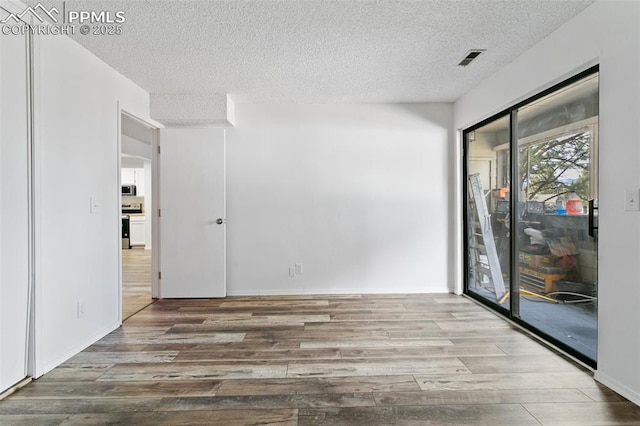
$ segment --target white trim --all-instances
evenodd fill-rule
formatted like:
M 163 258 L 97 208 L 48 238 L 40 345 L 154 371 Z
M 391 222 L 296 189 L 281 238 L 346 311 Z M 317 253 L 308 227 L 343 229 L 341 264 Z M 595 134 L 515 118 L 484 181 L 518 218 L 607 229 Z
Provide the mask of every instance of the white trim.
M 34 36 L 28 33 L 26 38 L 27 60 L 27 76 L 28 108 L 27 114 L 28 132 L 28 184 L 29 244 L 29 255 L 28 308 L 27 327 L 26 331 L 27 335 L 25 357 L 25 376 L 33 376 L 35 368 L 35 325 L 36 311 L 35 307 L 36 283 L 36 224 L 35 220 L 36 214 L 36 191 L 35 186 L 36 176 L 35 157 L 36 147 L 35 136 L 36 132 L 35 113 L 35 98 L 34 43 Z
M 464 198 L 463 181 L 464 166 L 463 129 L 458 129 L 455 134 L 453 171 L 454 175 L 453 182 L 454 188 L 453 192 L 454 194 L 454 225 L 453 262 L 454 273 L 453 276 L 453 293 L 459 295 L 463 294 L 464 290 L 465 273 L 464 260 L 465 253 L 464 230 L 464 214 L 463 209 L 466 202 Z
M 41 375 L 43 359 L 43 333 L 44 327 L 42 314 L 44 311 L 42 294 L 43 290 L 42 281 L 42 204 L 42 159 L 41 116 L 40 112 L 41 104 L 41 93 L 40 84 L 42 79 L 40 75 L 41 65 L 40 50 L 40 38 L 34 37 L 32 41 L 32 65 L 33 85 L 32 90 L 33 98 L 32 119 L 34 132 L 33 137 L 33 189 L 33 203 L 34 215 L 33 219 L 34 233 L 34 268 L 33 277 L 34 281 L 33 332 L 32 348 L 33 352 L 32 359 L 31 374 L 35 379 Z
M 223 128 L 223 159 L 222 163 L 223 173 L 223 189 L 222 202 L 223 206 L 222 211 L 222 218 L 224 222 L 223 229 L 223 260 L 222 264 L 224 269 L 222 276 L 224 291 L 225 298 L 228 294 L 228 288 L 227 265 L 228 258 L 227 253 L 228 249 L 227 238 L 227 197 L 227 151 L 226 147 L 227 139 L 227 130 Z
M 36 375 L 32 376 L 36 379 L 56 368 L 66 361 L 98 341 L 121 326 L 119 322 L 89 336 L 80 343 L 48 363 L 41 367 Z
M 160 146 L 159 133 L 159 128 L 152 128 L 151 137 L 151 167 L 152 195 L 151 212 L 147 216 L 147 220 L 151 220 L 152 262 L 152 298 L 161 298 L 161 283 L 159 277 L 159 273 L 161 270 L 160 258 L 161 260 L 161 246 L 160 242 L 161 234 L 161 229 L 160 218 L 158 214 L 160 207 L 160 159 L 158 151 Z
M 147 212 L 146 216 L 147 220 L 151 220 L 152 228 L 152 264 L 151 268 L 152 282 L 151 294 L 152 298 L 160 298 L 161 293 L 160 282 L 158 278 L 158 274 L 160 270 L 160 231 L 159 218 L 157 214 L 160 200 L 159 157 L 158 153 L 159 141 L 159 129 L 165 126 L 151 119 L 145 118 L 143 119 L 127 111 L 125 107 L 118 103 L 118 133 L 117 137 L 118 143 L 118 157 L 117 161 L 118 167 L 118 188 L 121 184 L 121 171 L 122 139 L 121 116 L 125 115 L 151 130 L 151 175 L 152 199 L 151 210 Z M 122 322 L 122 259 L 121 242 L 120 237 L 122 232 L 122 228 L 121 220 L 119 219 L 119 232 L 118 236 L 119 258 L 118 272 L 119 278 L 119 310 L 120 322 Z M 118 195 L 118 209 L 121 205 L 121 195 L 119 190 Z M 117 215 L 120 218 L 121 214 Z
M 594 375 L 594 379 L 632 402 L 640 407 L 640 393 L 635 392 L 634 390 L 623 384 L 617 380 L 609 376 L 598 371 L 596 371 Z
M 293 296 L 304 295 L 308 296 L 319 295 L 327 296 L 334 295 L 338 295 L 359 294 L 364 295 L 369 294 L 373 295 L 378 294 L 451 294 L 451 290 L 447 288 L 431 289 L 413 287 L 404 289 L 400 292 L 396 289 L 375 289 L 365 292 L 360 288 L 326 289 L 328 288 L 310 289 L 306 288 L 286 289 L 259 290 L 241 291 L 231 291 L 227 290 L 227 296 Z
M 32 377 L 28 376 L 23 379 L 0 393 L 0 401 L 11 395 L 20 389 L 28 384 L 33 380 Z
M 122 324 L 123 296 L 123 281 L 122 248 L 122 210 L 121 179 L 122 136 L 122 122 L 121 118 L 122 114 L 122 110 L 119 101 L 117 101 L 117 111 L 116 122 L 117 134 L 116 165 L 117 187 L 118 229 L 117 241 L 118 253 L 118 262 L 117 269 L 118 285 L 117 312 L 118 324 Z
M 120 112 L 130 118 L 149 128 L 154 129 L 164 128 L 165 126 L 162 124 L 150 118 L 148 118 L 142 119 L 135 115 L 126 111 L 126 108 L 121 108 Z

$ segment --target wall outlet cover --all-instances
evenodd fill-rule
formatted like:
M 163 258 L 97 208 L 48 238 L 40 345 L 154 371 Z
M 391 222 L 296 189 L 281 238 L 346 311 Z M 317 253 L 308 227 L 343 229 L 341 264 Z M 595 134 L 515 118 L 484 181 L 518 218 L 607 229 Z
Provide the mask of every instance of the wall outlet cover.
M 84 317 L 85 312 L 84 305 L 82 302 L 77 302 L 77 318 L 79 319 L 83 317 Z

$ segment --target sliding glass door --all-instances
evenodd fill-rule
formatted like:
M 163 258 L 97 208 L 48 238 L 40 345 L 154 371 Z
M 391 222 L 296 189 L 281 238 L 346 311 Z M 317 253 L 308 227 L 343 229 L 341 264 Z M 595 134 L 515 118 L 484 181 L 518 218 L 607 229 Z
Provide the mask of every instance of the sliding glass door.
M 596 67 L 511 108 L 500 115 L 464 131 L 465 153 L 467 271 L 466 292 L 500 311 L 592 365 L 596 363 L 597 309 L 597 221 L 598 75 Z
M 467 290 L 497 306 L 508 310 L 509 274 L 511 254 L 508 220 L 510 215 L 509 190 L 511 178 L 510 168 L 509 129 L 509 115 L 503 115 L 474 130 L 465 133 L 466 153 L 467 195 L 466 199 L 467 261 Z M 497 146 L 505 149 L 496 151 Z

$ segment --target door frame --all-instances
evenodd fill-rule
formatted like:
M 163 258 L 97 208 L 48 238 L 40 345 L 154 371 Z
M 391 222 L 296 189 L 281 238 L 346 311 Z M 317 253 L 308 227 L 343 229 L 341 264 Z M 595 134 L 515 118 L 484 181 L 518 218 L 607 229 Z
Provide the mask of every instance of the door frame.
M 159 150 L 159 139 L 158 135 L 160 126 L 147 120 L 141 118 L 129 112 L 118 103 L 117 112 L 117 187 L 121 187 L 122 123 L 121 116 L 125 115 L 151 130 L 151 143 L 152 201 L 149 218 L 151 218 L 152 229 L 151 236 L 153 244 L 152 249 L 152 259 L 151 276 L 152 280 L 151 297 L 156 299 L 161 297 L 160 282 L 158 278 L 158 274 L 160 270 L 160 227 L 158 214 L 160 202 L 159 158 L 158 154 Z M 118 322 L 122 323 L 123 276 L 122 253 L 121 244 L 119 241 L 118 249 Z M 122 235 L 121 206 L 121 193 L 119 190 L 117 195 L 118 199 L 117 205 L 118 211 L 118 235 Z
M 529 332 L 554 346 L 585 365 L 593 369 L 597 369 L 597 359 L 592 360 L 563 342 L 528 323 L 520 318 L 519 311 L 519 283 L 511 278 L 509 285 L 510 297 L 508 309 L 469 290 L 469 244 L 468 237 L 469 233 L 467 217 L 469 213 L 467 200 L 469 196 L 468 183 L 468 158 L 467 135 L 472 132 L 492 122 L 505 117 L 509 118 L 510 179 L 509 186 L 510 195 L 509 206 L 511 212 L 517 212 L 517 207 L 519 202 L 515 176 L 518 172 L 518 162 L 517 135 L 514 130 L 517 126 L 517 113 L 520 108 L 557 91 L 589 76 L 600 73 L 598 63 L 561 81 L 523 100 L 518 102 L 483 120 L 460 131 L 460 140 L 462 152 L 462 221 L 462 246 L 463 250 L 462 257 L 463 273 L 462 278 L 463 294 L 490 308 Z M 515 277 L 518 268 L 517 257 L 519 242 L 512 234 L 510 238 L 510 277 Z M 517 229 L 517 215 L 511 213 L 509 223 L 511 229 Z M 597 159 L 599 138 L 596 132 L 593 149 Z M 598 173 L 597 160 L 596 167 L 593 173 Z M 596 309 L 596 323 L 598 320 L 598 314 Z M 596 121 L 595 128 L 600 127 Z

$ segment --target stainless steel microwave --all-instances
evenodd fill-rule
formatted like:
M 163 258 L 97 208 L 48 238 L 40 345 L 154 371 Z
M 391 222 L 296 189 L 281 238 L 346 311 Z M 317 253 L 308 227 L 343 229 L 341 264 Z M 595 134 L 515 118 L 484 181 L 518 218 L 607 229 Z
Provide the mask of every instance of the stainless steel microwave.
M 124 196 L 135 196 L 136 194 L 136 185 L 132 184 L 123 184 L 122 186 L 122 190 L 121 194 Z

